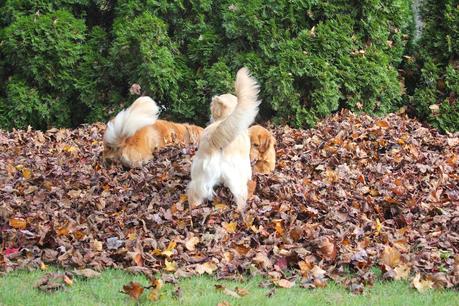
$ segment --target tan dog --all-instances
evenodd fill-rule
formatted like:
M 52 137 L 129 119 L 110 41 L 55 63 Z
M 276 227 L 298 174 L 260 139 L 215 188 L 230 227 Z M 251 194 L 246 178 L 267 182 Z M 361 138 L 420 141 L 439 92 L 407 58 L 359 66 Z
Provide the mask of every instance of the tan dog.
M 107 124 L 107 128 L 104 135 L 104 147 L 103 156 L 104 160 L 119 160 L 125 167 L 139 167 L 152 158 L 152 153 L 157 149 L 172 144 L 186 145 L 198 143 L 203 128 L 194 125 L 184 124 L 180 124 L 157 119 L 159 114 L 159 109 L 155 102 L 149 97 L 140 97 L 128 108 L 122 111 L 113 119 Z
M 275 168 L 276 157 L 275 148 L 276 141 L 272 133 L 263 127 L 259 125 L 255 125 L 249 128 L 249 134 L 251 143 L 250 158 L 253 165 L 253 172 L 256 173 L 266 174 L 272 172 Z
M 191 170 L 191 180 L 188 187 L 188 200 L 191 207 L 199 205 L 206 199 L 212 199 L 214 186 L 222 183 L 229 188 L 233 195 L 239 211 L 244 213 L 248 196 L 248 183 L 251 179 L 250 150 L 250 139 L 248 133 L 248 128 L 257 115 L 260 102 L 258 98 L 259 87 L 255 79 L 250 76 L 247 68 L 242 68 L 237 72 L 235 87 L 237 97 L 229 94 L 214 97 L 211 104 L 211 124 L 205 128 L 201 138 L 198 150 L 193 159 Z

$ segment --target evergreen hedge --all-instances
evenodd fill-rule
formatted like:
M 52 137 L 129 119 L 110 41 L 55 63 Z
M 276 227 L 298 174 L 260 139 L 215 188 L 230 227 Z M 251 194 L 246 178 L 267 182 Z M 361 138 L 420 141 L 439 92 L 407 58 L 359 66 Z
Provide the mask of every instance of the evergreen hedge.
M 7 0 L 0 3 L 0 51 L 0 127 L 6 128 L 32 126 L 40 129 L 55 126 L 74 126 L 81 123 L 105 119 L 135 98 L 128 94 L 132 83 L 140 84 L 144 93 L 149 95 L 166 107 L 165 116 L 180 121 L 192 121 L 201 125 L 208 120 L 208 106 L 212 95 L 231 91 L 235 72 L 242 66 L 248 66 L 261 84 L 262 116 L 298 126 L 312 126 L 319 119 L 343 107 L 375 114 L 383 114 L 400 106 L 402 95 L 398 71 L 412 28 L 412 16 L 409 0 L 320 1 L 316 0 L 217 0 L 168 1 L 164 0 L 125 0 L 113 1 L 101 0 L 29 1 Z M 447 84 L 457 79 L 453 72 Z
M 411 72 L 415 72 L 413 88 L 413 93 L 410 97 L 410 105 L 419 118 L 426 120 L 434 126 L 444 131 L 459 131 L 459 125 L 459 10 L 459 0 L 436 1 L 432 0 L 423 0 L 421 13 L 424 24 L 422 35 L 419 41 L 414 64 L 410 65 Z

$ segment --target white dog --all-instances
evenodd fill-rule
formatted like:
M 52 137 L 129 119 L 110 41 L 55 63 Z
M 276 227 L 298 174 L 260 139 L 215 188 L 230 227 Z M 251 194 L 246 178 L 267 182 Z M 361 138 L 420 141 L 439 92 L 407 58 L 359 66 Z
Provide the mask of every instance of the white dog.
M 247 185 L 252 175 L 250 160 L 250 139 L 248 133 L 248 128 L 253 122 L 258 112 L 258 107 L 261 101 L 258 100 L 259 87 L 255 79 L 250 76 L 248 69 L 242 68 L 237 72 L 235 87 L 237 96 L 226 94 L 214 97 L 211 104 L 211 123 L 202 133 L 198 150 L 194 157 L 191 169 L 191 181 L 188 187 L 188 198 L 191 208 L 200 205 L 204 199 L 212 199 L 214 193 L 213 189 L 215 185 L 222 183 L 230 189 L 235 199 L 239 211 L 244 214 L 248 195 Z

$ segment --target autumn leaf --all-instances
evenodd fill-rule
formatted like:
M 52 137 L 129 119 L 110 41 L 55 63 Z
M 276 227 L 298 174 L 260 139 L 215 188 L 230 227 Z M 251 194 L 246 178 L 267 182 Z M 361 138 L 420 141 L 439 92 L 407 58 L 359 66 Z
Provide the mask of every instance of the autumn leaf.
M 78 276 L 81 276 L 87 279 L 94 278 L 96 278 L 100 276 L 100 273 L 91 269 L 87 268 L 86 269 L 76 270 L 73 271 L 74 274 Z
M 26 228 L 27 227 L 27 223 L 25 219 L 21 218 L 10 218 L 9 220 L 9 224 L 12 228 L 19 229 L 21 230 Z
M 394 247 L 386 246 L 383 251 L 381 255 L 381 260 L 382 264 L 386 265 L 392 268 L 394 268 L 399 264 L 401 259 L 401 255 L 399 251 L 395 248 Z
M 415 277 L 413 279 L 411 285 L 419 291 L 417 292 L 423 293 L 433 288 L 434 283 L 432 281 L 423 279 L 422 281 L 420 273 L 417 273 Z
M 48 269 L 48 265 L 44 264 L 46 263 L 40 262 L 40 270 L 44 271 Z
M 194 236 L 192 237 L 190 237 L 185 243 L 185 247 L 190 251 L 195 251 L 195 247 L 199 242 L 200 241 L 198 237 Z
M 164 270 L 168 272 L 175 272 L 177 269 L 177 263 L 174 261 L 168 261 L 166 258 L 165 262 L 165 266 Z
M 173 251 L 175 248 L 177 243 L 174 241 L 170 241 L 170 242 L 165 250 L 161 252 L 161 255 L 168 257 L 172 256 L 173 255 Z
M 123 286 L 123 290 L 120 292 L 128 295 L 132 298 L 137 301 L 140 297 L 144 291 L 144 287 L 140 284 L 137 282 L 135 282 L 131 281 L 131 282 Z
M 378 217 L 375 222 L 375 234 L 376 236 L 380 234 L 382 229 L 382 225 Z
M 283 236 L 285 231 L 282 225 L 283 220 L 273 220 L 273 222 L 275 226 L 275 230 L 278 236 Z
M 290 281 L 286 279 L 280 279 L 280 280 L 276 282 L 276 284 L 278 287 L 285 288 L 292 288 L 295 284 L 295 283 Z
M 272 267 L 273 264 L 266 254 L 259 252 L 261 253 L 257 253 L 255 257 L 253 258 L 253 262 L 264 269 L 268 269 Z
M 390 125 L 389 124 L 386 120 L 377 120 L 376 122 L 376 126 L 383 128 L 389 128 Z
M 216 290 L 217 290 L 221 292 L 226 295 L 230 296 L 234 298 L 240 298 L 241 296 L 234 291 L 229 289 L 222 285 L 215 285 Z
M 327 237 L 325 237 L 320 241 L 319 248 L 319 252 L 324 259 L 329 260 L 333 260 L 336 258 L 337 254 L 337 252 L 335 244 Z
M 210 275 L 217 269 L 217 265 L 214 262 L 210 261 L 203 264 L 198 264 L 195 269 L 196 269 L 196 272 L 201 275 L 205 273 L 209 274 Z
M 222 226 L 227 232 L 231 234 L 234 233 L 235 233 L 237 225 L 236 222 L 232 222 L 226 223 L 228 222 L 222 222 Z
M 160 279 L 152 278 L 151 280 L 150 278 L 151 289 L 148 295 L 148 299 L 151 301 L 157 301 L 160 297 L 160 291 L 163 286 L 163 281 Z
M 77 152 L 76 151 L 79 149 L 75 147 L 70 145 L 66 145 L 63 147 L 63 151 L 71 153 Z
M 69 276 L 65 275 L 64 275 L 63 279 L 64 283 L 68 286 L 72 286 L 73 285 L 73 281 Z
M 92 240 L 91 243 L 91 248 L 95 250 L 95 251 L 99 251 L 99 252 L 103 250 L 103 243 L 100 241 L 96 240 Z
M 249 294 L 249 291 L 245 288 L 236 287 L 235 290 L 235 291 L 238 295 L 242 297 L 243 296 L 245 296 Z
M 407 265 L 405 264 L 401 264 L 394 268 L 394 274 L 395 272 L 394 279 L 397 280 L 401 280 L 408 279 L 409 277 L 411 268 Z
M 29 180 L 32 176 L 32 171 L 30 169 L 26 168 L 22 168 L 21 171 L 24 178 L 24 179 Z

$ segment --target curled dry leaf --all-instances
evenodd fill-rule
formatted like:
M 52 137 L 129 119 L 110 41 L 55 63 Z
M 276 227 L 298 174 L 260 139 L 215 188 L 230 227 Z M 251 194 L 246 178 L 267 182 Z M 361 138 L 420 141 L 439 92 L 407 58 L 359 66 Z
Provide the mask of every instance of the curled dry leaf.
M 382 264 L 386 265 L 392 268 L 394 268 L 399 264 L 401 259 L 401 255 L 399 251 L 395 248 L 394 247 L 386 246 L 383 251 L 381 255 L 381 260 Z
M 144 291 L 144 287 L 140 284 L 137 282 L 132 282 L 131 280 L 131 282 L 123 286 L 123 290 L 120 292 L 128 295 L 135 300 L 139 300 L 140 297 Z
M 202 274 L 206 273 L 210 275 L 216 270 L 217 270 L 217 266 L 214 262 L 210 261 L 203 264 L 198 264 L 196 267 L 196 272 L 201 275 Z
M 423 293 L 433 288 L 434 283 L 431 280 L 421 279 L 421 277 L 420 273 L 417 273 L 415 277 L 413 279 L 411 285 L 415 288 L 421 293 Z
M 290 281 L 286 279 L 281 279 L 275 282 L 275 283 L 278 287 L 285 288 L 292 288 L 295 284 L 295 283 Z
M 408 265 L 404 264 L 401 264 L 394 268 L 395 275 L 394 276 L 395 281 L 396 280 L 404 280 L 409 278 L 410 273 L 411 269 Z
M 164 270 L 168 272 L 175 272 L 177 269 L 177 263 L 174 261 L 169 261 L 166 259 L 164 264 L 165 264 Z
M 100 276 L 100 273 L 91 269 L 87 268 L 86 269 L 78 270 L 74 270 L 73 273 L 78 276 L 81 276 L 85 278 L 95 278 Z
M 198 237 L 194 236 L 190 238 L 185 242 L 185 247 L 190 251 L 195 251 L 195 247 L 199 242 L 200 241 Z
M 14 228 L 17 229 L 25 229 L 27 227 L 27 223 L 25 219 L 21 218 L 10 218 L 9 221 L 9 225 Z
M 160 291 L 163 286 L 163 281 L 160 279 L 159 279 L 154 278 L 150 279 L 151 288 L 149 293 L 148 295 L 148 299 L 151 301 L 155 301 L 159 300 L 160 296 Z
M 239 294 L 234 291 L 229 289 L 222 285 L 216 284 L 218 285 L 215 285 L 216 290 L 220 291 L 221 292 L 226 295 L 230 296 L 237 299 L 241 297 Z
M 249 294 L 249 291 L 245 288 L 236 287 L 235 289 L 236 293 L 242 297 L 243 296 L 245 296 Z
M 228 222 L 222 222 L 222 226 L 227 232 L 231 234 L 235 233 L 237 225 L 237 223 L 236 222 L 232 222 L 226 223 Z

